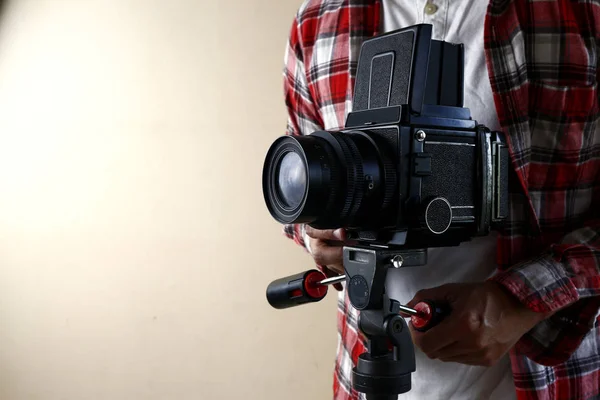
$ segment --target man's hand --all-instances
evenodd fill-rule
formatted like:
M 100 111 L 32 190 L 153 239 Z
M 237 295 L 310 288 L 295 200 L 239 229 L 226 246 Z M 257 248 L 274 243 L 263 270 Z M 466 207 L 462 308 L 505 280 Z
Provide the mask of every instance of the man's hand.
M 449 284 L 434 288 L 419 291 L 407 306 L 412 307 L 422 300 L 429 300 L 447 303 L 451 309 L 450 314 L 438 325 L 423 333 L 417 331 L 410 327 L 414 342 L 430 359 L 482 366 L 491 366 L 507 353 L 523 335 L 539 322 L 550 316 L 533 312 L 525 307 L 515 298 L 498 284 L 493 282 L 466 284 Z
M 340 274 L 344 274 L 343 261 L 343 246 L 345 245 L 346 235 L 344 229 L 330 230 L 318 230 L 306 225 L 305 227 L 309 242 L 309 250 L 316 263 Z

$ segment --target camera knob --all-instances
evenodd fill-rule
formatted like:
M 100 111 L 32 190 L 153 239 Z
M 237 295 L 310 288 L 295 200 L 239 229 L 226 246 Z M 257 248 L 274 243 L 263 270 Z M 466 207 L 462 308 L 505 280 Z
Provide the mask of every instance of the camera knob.
M 437 234 L 442 234 L 447 231 L 451 224 L 452 220 L 452 209 L 448 200 L 442 197 L 437 197 L 428 202 L 425 209 L 425 223 L 430 232 Z

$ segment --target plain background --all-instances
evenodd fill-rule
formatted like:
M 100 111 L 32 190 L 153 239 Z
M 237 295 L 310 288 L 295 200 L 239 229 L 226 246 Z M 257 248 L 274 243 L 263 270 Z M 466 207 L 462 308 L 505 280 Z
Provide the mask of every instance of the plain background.
M 270 142 L 284 133 L 285 121 L 281 74 L 285 42 L 300 0 L 255 0 L 221 1 L 191 0 L 4 0 L 0 16 L 0 400 L 240 399 L 330 399 L 336 341 L 334 292 L 320 303 L 283 311 L 272 310 L 265 299 L 265 289 L 270 280 L 315 267 L 306 253 L 282 235 L 281 226 L 270 217 L 262 200 L 261 173 L 263 159 Z

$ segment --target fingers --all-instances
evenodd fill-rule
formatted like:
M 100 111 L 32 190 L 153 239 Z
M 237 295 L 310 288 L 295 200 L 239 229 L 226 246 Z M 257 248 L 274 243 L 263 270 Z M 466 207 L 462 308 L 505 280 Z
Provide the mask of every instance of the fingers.
M 326 267 L 326 269 L 339 275 L 344 274 L 343 261 L 343 244 L 349 244 L 347 241 L 347 236 L 344 229 L 319 230 L 306 225 L 305 230 L 306 235 L 308 236 L 310 251 L 316 263 L 322 266 Z M 341 289 L 341 285 L 337 284 L 336 289 L 339 285 Z
M 429 358 L 436 358 L 437 354 L 440 350 L 457 342 L 461 339 L 463 328 L 456 323 L 455 319 L 444 318 L 435 326 L 424 332 L 417 332 L 411 324 L 411 331 L 415 345 L 421 349 Z M 428 300 L 434 303 L 444 303 L 449 304 L 455 301 L 456 286 L 453 284 L 447 284 L 441 286 L 418 291 L 407 305 L 408 307 L 413 308 L 420 302 Z
M 465 332 L 459 341 L 439 349 L 431 354 L 432 358 L 447 359 L 451 359 L 462 356 L 466 354 L 471 354 L 480 352 L 489 347 L 488 341 L 475 335 Z
M 494 365 L 501 357 L 496 354 L 492 349 L 488 348 L 473 352 L 461 354 L 449 357 L 441 357 L 440 360 L 444 362 L 452 362 L 476 366 L 481 366 L 490 367 Z
M 324 266 L 328 266 L 341 265 L 343 258 L 343 247 L 339 246 L 331 246 L 326 243 L 322 240 L 316 239 L 311 239 L 310 245 L 312 250 L 312 254 L 314 259 L 316 263 Z
M 310 237 L 314 239 L 342 241 L 346 240 L 346 235 L 344 229 L 330 230 L 321 230 L 315 229 L 307 225 L 305 228 L 306 234 Z
M 443 320 L 440 324 L 425 332 L 418 332 L 411 326 L 410 328 L 414 344 L 424 352 L 429 358 L 435 358 L 437 352 L 442 349 L 456 342 L 460 339 L 460 335 L 457 334 L 457 330 L 452 321 L 447 320 Z
M 342 264 L 331 264 L 333 265 L 328 265 L 327 268 L 328 269 L 334 272 L 336 273 L 332 275 L 342 275 L 345 273 L 344 268 Z

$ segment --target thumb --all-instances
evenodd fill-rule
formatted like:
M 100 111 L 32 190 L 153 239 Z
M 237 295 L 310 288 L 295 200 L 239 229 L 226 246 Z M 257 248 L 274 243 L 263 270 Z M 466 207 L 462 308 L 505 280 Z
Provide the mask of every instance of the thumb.
M 419 290 L 415 295 L 412 300 L 407 303 L 406 306 L 412 308 L 417 304 L 422 301 L 426 300 L 430 300 L 434 302 L 451 302 L 454 297 L 454 293 L 456 285 L 452 284 L 445 284 L 437 287 Z
M 345 230 L 340 228 L 341 229 L 337 229 L 333 232 L 333 236 L 337 239 L 341 241 L 345 241 L 347 237 L 346 232 Z

